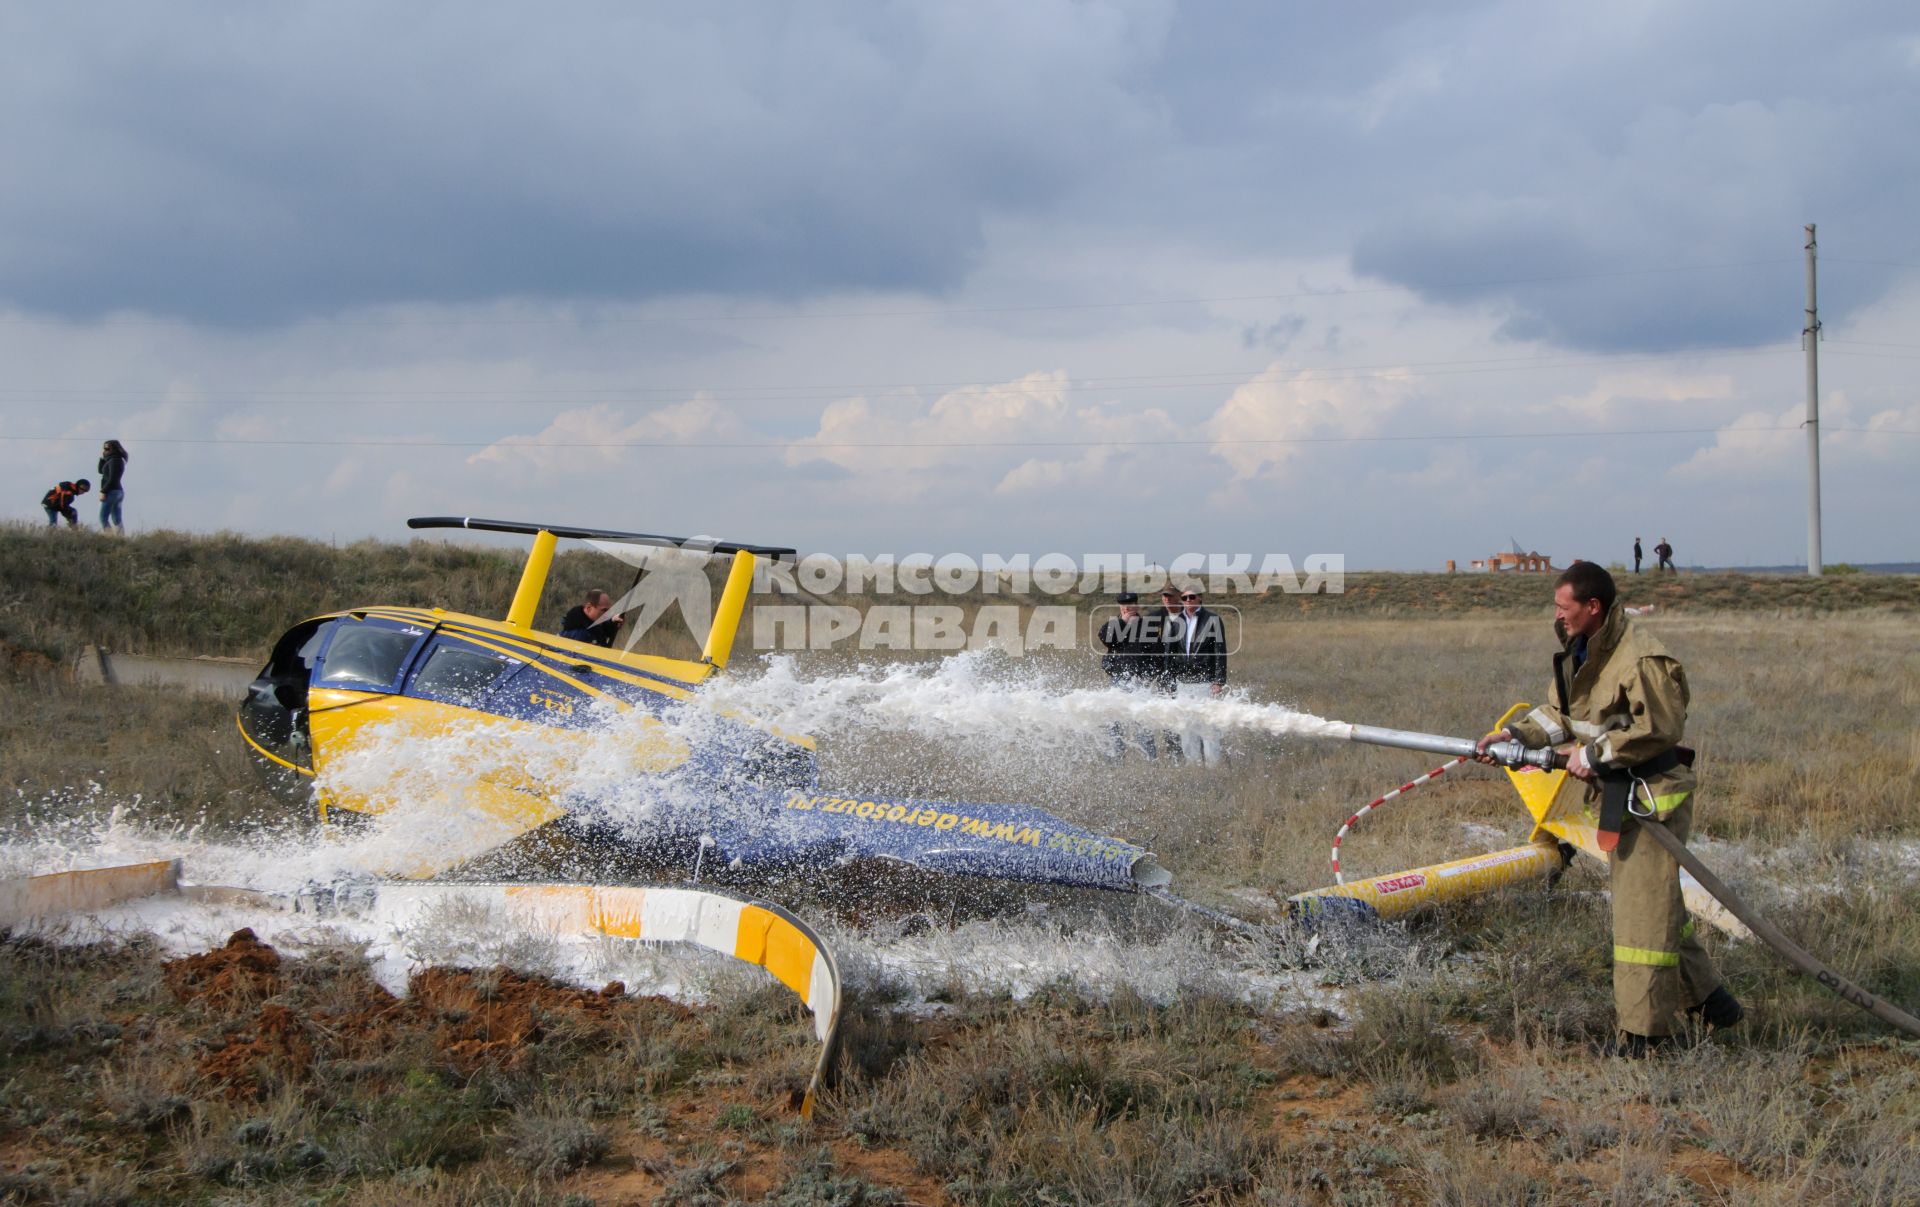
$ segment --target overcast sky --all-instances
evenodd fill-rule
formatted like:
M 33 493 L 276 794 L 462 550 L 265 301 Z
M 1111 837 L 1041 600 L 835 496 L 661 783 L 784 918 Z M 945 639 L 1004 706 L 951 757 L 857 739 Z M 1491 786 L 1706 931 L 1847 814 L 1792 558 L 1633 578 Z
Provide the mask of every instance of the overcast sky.
M 1819 223 L 1826 559 L 1919 560 L 1920 338 L 1920 11 L 1910 3 L 1376 3 L 1354 6 L 1144 0 L 757 4 L 236 3 L 12 4 L 0 9 L 0 459 L 26 521 L 47 483 L 92 472 L 103 437 L 129 445 L 128 525 L 400 540 L 408 515 L 462 513 L 788 544 L 823 553 L 1344 553 L 1351 568 L 1435 569 L 1519 542 L 1563 560 L 1624 558 L 1634 536 L 1671 538 L 1685 564 L 1789 563 L 1805 558 L 1804 223 Z

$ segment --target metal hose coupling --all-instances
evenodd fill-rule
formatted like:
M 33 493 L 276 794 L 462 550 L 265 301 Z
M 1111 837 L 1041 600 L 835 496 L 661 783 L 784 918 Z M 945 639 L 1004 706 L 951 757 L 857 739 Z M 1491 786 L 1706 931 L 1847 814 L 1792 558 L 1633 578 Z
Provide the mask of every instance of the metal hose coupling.
M 1474 759 L 1479 753 L 1476 740 L 1356 724 L 1350 727 L 1349 741 Z M 1490 744 L 1486 753 L 1504 766 L 1511 768 L 1532 767 L 1550 771 L 1564 765 L 1551 747 L 1530 748 L 1513 738 Z
M 1505 767 L 1515 769 L 1531 767 L 1545 771 L 1565 769 L 1566 759 L 1551 747 L 1530 748 L 1515 739 L 1492 744 L 1486 752 Z

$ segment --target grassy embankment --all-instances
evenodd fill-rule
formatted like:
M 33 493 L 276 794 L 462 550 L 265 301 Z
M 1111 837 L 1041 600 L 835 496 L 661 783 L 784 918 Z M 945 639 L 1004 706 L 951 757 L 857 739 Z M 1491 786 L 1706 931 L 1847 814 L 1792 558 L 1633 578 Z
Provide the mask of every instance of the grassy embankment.
M 1889 1043 L 1873 1021 L 1781 970 L 1762 948 L 1717 943 L 1717 958 L 1754 1015 L 1741 1032 L 1644 1066 L 1597 1061 L 1584 1047 L 1608 1026 L 1604 879 L 1579 867 L 1554 892 L 1524 891 L 1415 920 L 1398 977 L 1349 987 L 1345 1017 L 1253 1010 L 1216 979 L 1193 984 L 1172 1005 L 1048 992 L 1020 1002 L 957 990 L 938 1016 L 894 1014 L 884 981 L 859 986 L 851 1028 L 856 1062 L 812 1129 L 798 1126 L 784 1106 L 809 1056 L 784 995 L 741 992 L 702 1012 L 572 992 L 487 969 L 431 974 L 402 1005 L 383 999 L 355 951 L 263 968 L 167 965 L 145 948 L 0 947 L 0 1196 L 30 1201 L 469 1202 L 1457 1202 L 1908 1202 L 1920 1195 L 1920 1084 L 1913 1045 Z M 1820 581 L 1687 575 L 1629 584 L 1691 673 L 1705 787 L 1700 822 L 1708 849 L 1790 932 L 1909 1008 L 1920 1001 L 1920 889 L 1898 855 L 1920 843 L 1920 633 L 1914 580 L 1857 576 Z M 140 691 L 82 694 L 57 669 L 86 643 L 144 652 L 256 654 L 295 618 L 354 603 L 413 603 L 498 614 L 518 574 L 512 556 L 431 545 L 348 547 L 157 535 L 130 540 L 1 529 L 0 822 L 83 798 L 232 823 L 267 809 L 220 704 Z M 970 759 L 925 743 L 849 737 L 828 754 L 829 771 L 884 788 L 1035 802 L 1154 846 L 1194 894 L 1220 902 L 1249 885 L 1279 893 L 1325 881 L 1325 840 L 1352 806 L 1428 765 L 1416 755 L 1245 739 L 1224 771 L 1069 759 L 1049 767 Z M 1351 720 L 1467 734 L 1544 678 L 1542 580 L 1354 574 L 1345 597 L 1254 600 L 1234 677 L 1255 696 Z M 1523 837 L 1516 807 L 1494 779 L 1474 772 L 1387 808 L 1347 845 L 1348 865 L 1364 873 L 1452 856 Z M 606 570 L 577 554 L 560 560 L 543 621 Z M 1083 656 L 1057 671 L 1092 676 Z

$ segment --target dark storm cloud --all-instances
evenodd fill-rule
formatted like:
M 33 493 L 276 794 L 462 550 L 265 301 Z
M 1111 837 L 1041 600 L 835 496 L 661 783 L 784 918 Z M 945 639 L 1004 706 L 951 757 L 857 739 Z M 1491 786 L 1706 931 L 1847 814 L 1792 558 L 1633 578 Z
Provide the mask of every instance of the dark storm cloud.
M 1816 220 L 1828 256 L 1911 263 L 1920 253 L 1907 216 L 1920 179 L 1910 132 L 1920 117 L 1920 21 L 1910 3 L 1835 2 L 1818 13 L 1748 0 L 1595 5 L 1564 0 L 1388 0 L 1355 8 L 1217 0 L 1030 0 L 881 4 L 783 5 L 414 3 L 14 5 L 0 11 L 0 302 L 80 318 L 131 308 L 225 323 L 267 323 L 369 303 L 537 298 L 589 301 L 706 294 L 747 308 L 850 290 L 955 291 L 992 258 L 1039 303 L 1126 296 L 1131 266 L 1244 256 L 1257 263 L 1348 258 L 1357 273 L 1495 315 L 1507 336 L 1608 351 L 1769 342 L 1797 332 L 1799 226 Z M 997 218 L 1017 220 L 1028 248 L 1060 247 L 1078 275 L 1062 281 L 988 240 Z M 1857 264 L 1822 306 L 1834 322 L 1881 295 L 1893 269 Z
M 1795 337 L 1802 324 L 1804 265 L 1795 256 L 1797 227 L 1785 223 L 1775 230 L 1695 228 L 1692 238 L 1676 238 L 1673 231 L 1614 231 L 1626 244 L 1600 242 L 1579 213 L 1484 201 L 1451 209 L 1439 206 L 1363 236 L 1353 253 L 1356 271 L 1409 286 L 1428 300 L 1455 305 L 1484 304 L 1500 316 L 1499 333 L 1506 338 L 1601 350 L 1673 350 L 1692 347 L 1769 343 Z M 1754 259 L 1757 247 L 1773 254 Z M 1770 235 L 1777 247 L 1760 244 Z
M 1915 246 L 1906 215 L 1920 172 L 1906 132 L 1920 116 L 1919 28 L 1910 5 L 1838 5 L 1811 27 L 1787 5 L 1649 5 L 1636 13 L 1602 6 L 1578 16 L 1498 5 L 1446 31 L 1423 54 L 1439 86 L 1384 119 L 1365 139 L 1401 147 L 1404 186 L 1356 232 L 1352 264 L 1363 274 L 1409 286 L 1431 301 L 1492 303 L 1509 335 L 1598 350 L 1664 350 L 1709 344 L 1756 344 L 1795 338 L 1801 325 L 1801 226 L 1818 222 L 1825 254 L 1861 259 L 1908 260 Z M 1845 291 L 1822 294 L 1823 319 L 1836 322 L 1881 296 L 1893 270 L 1857 265 Z
M 0 134 L 10 186 L 0 195 L 0 300 L 73 317 L 131 308 L 228 323 L 271 321 L 363 303 L 472 300 L 511 296 L 626 299 L 693 292 L 795 298 L 844 288 L 949 289 L 980 255 L 986 214 L 1046 203 L 1094 159 L 1125 155 L 1158 121 L 1123 83 L 1157 48 L 1160 27 L 1149 6 L 1048 3 L 758 6 L 573 4 L 550 9 L 474 3 L 405 5 L 283 4 L 11 6 L 0 21 Z
M 1182 7 L 1154 76 L 1176 136 L 1102 185 L 1115 223 L 1143 230 L 1183 228 L 1256 255 L 1313 257 L 1346 251 L 1359 274 L 1411 288 L 1422 300 L 1491 311 L 1507 335 L 1606 351 L 1791 340 L 1799 329 L 1800 227 L 1817 221 L 1827 256 L 1913 262 L 1920 248 L 1908 216 L 1920 169 L 1909 132 L 1920 119 L 1920 11 L 1907 3 L 1834 3 L 1810 21 L 1804 9 L 1752 0 L 1604 5 L 1538 0 L 1319 7 L 1222 0 Z M 1893 270 L 1856 264 L 1822 309 L 1834 322 L 1881 297 Z

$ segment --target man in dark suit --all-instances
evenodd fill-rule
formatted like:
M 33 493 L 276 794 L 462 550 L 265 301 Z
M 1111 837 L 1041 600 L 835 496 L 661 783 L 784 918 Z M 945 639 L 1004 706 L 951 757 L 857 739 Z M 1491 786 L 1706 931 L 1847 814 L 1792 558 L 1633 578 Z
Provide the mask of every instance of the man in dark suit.
M 1200 700 L 1219 696 L 1227 681 L 1227 647 L 1224 618 L 1203 606 L 1203 596 L 1197 586 L 1181 592 L 1182 609 L 1169 642 L 1169 665 L 1179 698 Z M 1181 737 L 1184 754 L 1199 759 L 1209 766 L 1216 766 L 1224 759 L 1220 731 L 1204 725 L 1193 725 Z
M 1103 624 L 1096 637 L 1105 652 L 1100 661 L 1111 686 L 1132 690 L 1152 689 L 1161 676 L 1165 653 L 1155 618 L 1143 615 L 1138 605 L 1138 596 L 1132 592 L 1121 592 L 1117 597 L 1118 613 Z M 1110 757 L 1117 759 L 1123 755 L 1128 727 L 1115 721 L 1110 727 Z M 1149 759 L 1157 759 L 1156 739 L 1151 729 L 1139 728 L 1133 736 Z
M 1160 590 L 1160 608 L 1148 618 L 1155 624 L 1155 635 L 1162 645 L 1162 656 L 1157 667 L 1156 690 L 1167 696 L 1176 695 L 1176 685 L 1171 666 L 1171 659 L 1174 636 L 1179 630 L 1181 609 L 1179 589 L 1170 582 Z M 1176 763 L 1183 761 L 1183 752 L 1179 732 L 1167 731 L 1162 736 L 1162 742 L 1170 760 Z
M 1636 535 L 1633 544 L 1633 571 L 1636 575 L 1641 572 L 1643 557 L 1641 539 Z

